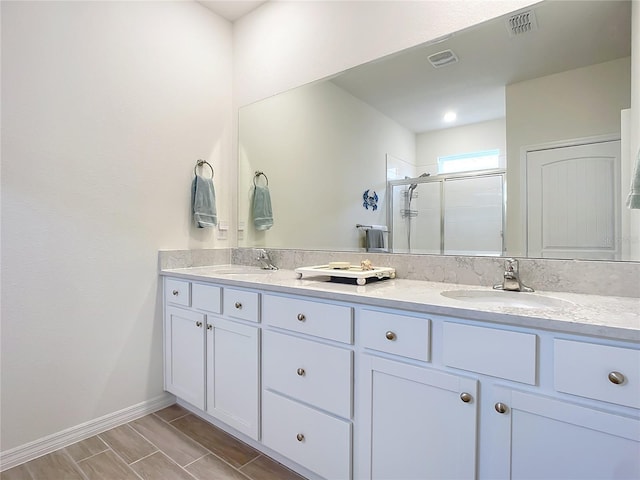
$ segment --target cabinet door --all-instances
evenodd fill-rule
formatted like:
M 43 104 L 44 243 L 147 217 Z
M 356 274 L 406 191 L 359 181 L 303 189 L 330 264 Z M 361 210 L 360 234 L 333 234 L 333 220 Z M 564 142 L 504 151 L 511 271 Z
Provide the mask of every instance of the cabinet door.
M 358 471 L 355 478 L 388 480 L 393 479 L 411 480 L 442 479 L 472 479 L 476 477 L 477 393 L 477 380 L 362 354 L 360 367 L 359 402 Z
M 217 418 L 254 439 L 258 440 L 259 430 L 259 330 L 255 327 L 240 324 L 217 317 L 207 316 L 207 413 Z
M 640 419 L 625 416 L 601 409 L 595 409 L 556 399 L 512 390 L 505 387 L 496 387 L 491 399 L 503 404 L 503 413 L 498 413 L 493 403 L 487 403 L 486 407 L 492 409 L 490 425 L 491 433 L 492 456 L 490 477 L 497 479 L 540 479 L 545 478 L 564 479 L 623 479 L 640 478 Z
M 167 307 L 165 321 L 165 389 L 198 408 L 204 409 L 205 361 L 205 344 L 204 325 L 205 319 L 204 315 L 190 311 L 172 307 Z

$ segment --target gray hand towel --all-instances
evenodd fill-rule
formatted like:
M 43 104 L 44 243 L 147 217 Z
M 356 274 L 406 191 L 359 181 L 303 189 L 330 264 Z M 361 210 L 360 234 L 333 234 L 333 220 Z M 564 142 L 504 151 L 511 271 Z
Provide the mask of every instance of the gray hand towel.
M 639 150 L 637 159 L 636 164 L 635 171 L 632 182 L 631 190 L 628 196 L 627 201 L 627 207 L 631 209 L 640 209 L 640 150 Z
M 256 230 L 267 230 L 273 226 L 273 215 L 269 189 L 265 186 L 256 186 L 254 190 L 252 210 L 253 210 L 253 219 Z
M 193 182 L 192 195 L 193 216 L 198 228 L 209 228 L 217 225 L 217 217 L 215 191 L 212 179 L 203 177 L 196 175 Z
M 366 251 L 370 251 L 373 249 L 384 249 L 384 236 L 383 231 L 379 229 L 375 229 L 371 228 L 366 230 L 365 231 Z

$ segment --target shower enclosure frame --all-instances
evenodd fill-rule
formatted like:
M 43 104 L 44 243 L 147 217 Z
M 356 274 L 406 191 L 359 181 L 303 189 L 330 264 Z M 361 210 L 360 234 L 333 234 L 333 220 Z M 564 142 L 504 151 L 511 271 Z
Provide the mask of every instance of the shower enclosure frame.
M 434 175 L 423 177 L 418 177 L 393 180 L 387 181 L 387 190 L 386 197 L 388 198 L 386 211 L 388 230 L 388 250 L 393 253 L 394 249 L 393 241 L 394 237 L 393 227 L 394 214 L 395 210 L 394 201 L 393 188 L 404 186 L 408 187 L 412 184 L 420 185 L 430 183 L 440 183 L 440 255 L 445 255 L 445 191 L 444 186 L 446 181 L 462 179 L 501 176 L 502 184 L 502 229 L 500 255 L 504 255 L 506 242 L 505 238 L 506 228 L 506 208 L 507 194 L 506 173 L 506 169 L 492 169 L 487 170 Z M 494 256 L 487 253 L 486 256 Z M 408 216 L 409 222 L 412 218 Z M 409 251 L 406 253 L 413 253 Z

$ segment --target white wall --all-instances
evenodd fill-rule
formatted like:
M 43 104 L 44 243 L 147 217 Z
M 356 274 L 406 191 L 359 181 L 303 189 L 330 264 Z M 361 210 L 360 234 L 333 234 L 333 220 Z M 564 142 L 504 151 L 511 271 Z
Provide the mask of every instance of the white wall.
M 510 85 L 506 89 L 507 137 L 507 183 L 508 187 L 507 218 L 507 251 L 509 255 L 519 256 L 524 254 L 524 240 L 520 196 L 521 168 L 520 147 L 557 141 L 609 134 L 620 133 L 620 111 L 630 105 L 631 71 L 630 57 L 612 61 L 560 73 Z
M 196 159 L 205 158 L 215 166 L 220 219 L 230 219 L 230 198 L 236 192 L 228 171 L 232 150 L 232 25 L 194 2 L 2 2 L 2 11 L 2 411 L 2 451 L 156 397 L 162 393 L 162 322 L 157 270 L 157 250 L 164 248 L 194 248 L 227 246 L 210 231 L 196 231 L 190 220 L 190 184 Z
M 272 248 L 345 249 L 358 250 L 364 233 L 356 229 L 356 224 L 386 224 L 385 190 L 386 186 L 386 154 L 413 162 L 415 155 L 415 134 L 330 82 L 319 82 L 312 85 L 307 85 L 243 108 L 240 114 L 239 173 L 240 171 L 239 217 L 247 226 L 239 246 L 268 246 Z M 253 175 L 256 170 L 264 171 L 268 178 L 274 215 L 274 227 L 257 233 L 251 224 L 250 198 Z M 366 190 L 377 191 L 379 208 L 375 211 L 363 207 L 363 194 Z M 308 220 L 302 225 L 300 219 Z
M 499 148 L 501 157 L 506 157 L 506 129 L 505 118 L 502 118 L 483 122 L 421 133 L 416 136 L 416 162 L 418 172 L 426 171 L 437 175 L 437 160 L 439 156 L 452 155 Z

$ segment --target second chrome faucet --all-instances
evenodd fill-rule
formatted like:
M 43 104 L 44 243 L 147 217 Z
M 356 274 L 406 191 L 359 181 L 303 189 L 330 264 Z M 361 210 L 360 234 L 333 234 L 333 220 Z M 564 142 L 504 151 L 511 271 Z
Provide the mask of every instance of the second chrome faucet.
M 507 258 L 505 261 L 505 270 L 503 274 L 503 282 L 493 286 L 494 289 L 506 290 L 507 291 L 532 292 L 535 290 L 523 284 L 520 278 L 519 271 L 519 264 L 518 260 L 511 258 Z

